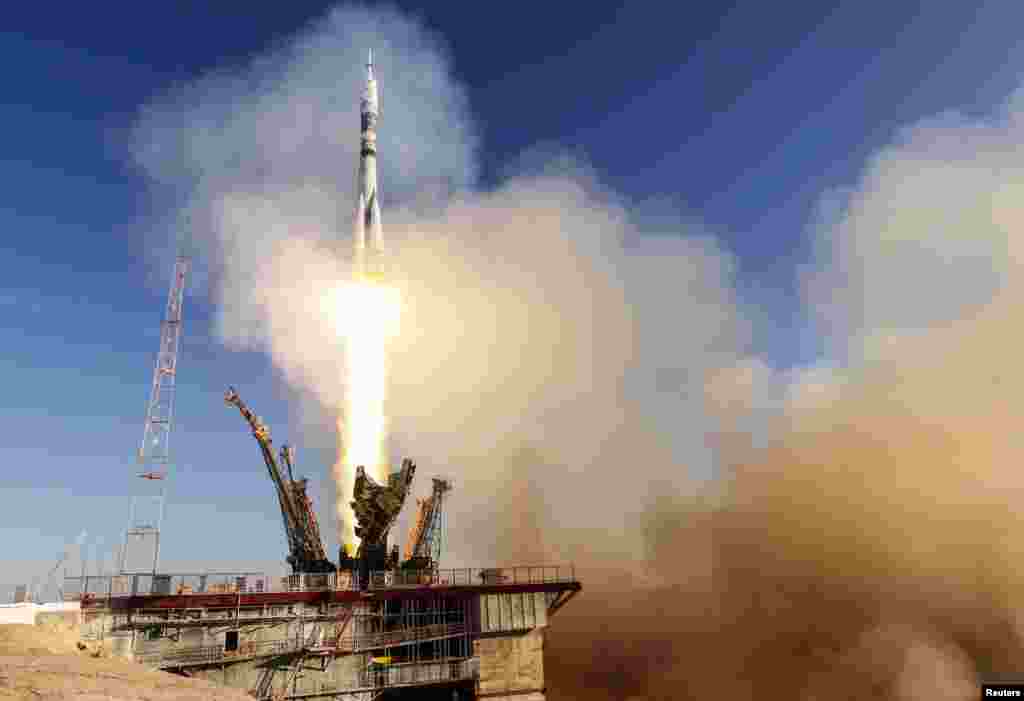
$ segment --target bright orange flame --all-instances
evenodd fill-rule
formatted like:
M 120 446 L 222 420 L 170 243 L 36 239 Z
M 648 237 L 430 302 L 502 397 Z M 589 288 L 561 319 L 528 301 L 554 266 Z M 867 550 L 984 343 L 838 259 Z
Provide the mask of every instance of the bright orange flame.
M 387 377 L 387 349 L 389 341 L 397 331 L 400 314 L 400 298 L 396 289 L 370 282 L 359 282 L 336 289 L 328 301 L 340 321 L 338 329 L 346 343 L 346 403 L 343 420 L 339 419 L 340 457 L 335 472 L 344 491 L 338 498 L 338 512 L 342 545 L 353 546 L 358 543 L 354 533 L 354 516 L 350 506 L 351 492 L 356 466 L 364 466 L 369 476 L 379 483 L 386 483 L 389 470 L 386 452 L 387 423 L 385 409 Z

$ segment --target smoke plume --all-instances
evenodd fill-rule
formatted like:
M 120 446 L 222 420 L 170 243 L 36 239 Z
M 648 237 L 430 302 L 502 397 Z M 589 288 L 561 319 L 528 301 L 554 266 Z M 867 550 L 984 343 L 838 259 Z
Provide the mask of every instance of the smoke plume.
M 388 406 L 395 451 L 416 456 L 424 473 L 443 472 L 456 481 L 451 523 L 465 524 L 499 504 L 507 484 L 544 477 L 543 489 L 566 522 L 602 529 L 622 519 L 622 506 L 646 498 L 647 484 L 587 486 L 599 459 L 614 473 L 630 462 L 645 461 L 650 475 L 685 484 L 685 471 L 671 458 L 674 450 L 696 457 L 706 427 L 698 389 L 709 369 L 733 361 L 748 332 L 731 299 L 731 260 L 714 241 L 678 216 L 666 225 L 665 213 L 629 204 L 603 188 L 584 163 L 554 151 L 527 154 L 501 186 L 485 193 L 475 188 L 476 128 L 441 44 L 416 23 L 394 12 L 341 7 L 276 52 L 244 68 L 203 78 L 146 106 L 137 128 L 137 159 L 155 179 L 180 190 L 186 203 L 180 212 L 210 268 L 220 336 L 228 347 L 267 350 L 290 383 L 310 397 L 306 421 L 332 434 L 313 438 L 326 452 L 336 450 L 333 421 L 344 404 L 344 350 L 339 332 L 346 313 L 330 292 L 349 277 L 350 230 L 358 140 L 358 105 L 366 47 L 373 46 L 382 92 L 380 143 L 384 222 L 392 280 L 403 300 L 401 330 L 390 360 L 391 385 Z M 451 539 L 452 557 L 466 562 L 494 556 L 478 529 L 455 528 Z M 659 421 L 667 436 L 661 459 L 651 459 L 638 436 L 654 432 Z M 572 509 L 564 502 L 586 486 L 594 508 Z M 620 552 L 637 552 L 640 542 L 625 536 L 610 540 Z M 339 480 L 337 501 L 347 500 L 352 486 Z M 536 456 L 537 466 L 520 465 L 518 455 Z M 664 419 L 669 413 L 686 419 L 682 428 Z M 698 456 L 706 474 L 710 457 Z
M 807 276 L 807 301 L 832 340 L 832 363 L 801 373 L 775 374 L 755 361 L 718 374 L 708 386 L 708 412 L 721 420 L 715 443 L 722 473 L 718 484 L 689 496 L 666 493 L 645 514 L 648 565 L 659 576 L 645 587 L 596 576 L 581 600 L 566 608 L 551 633 L 552 691 L 598 698 L 820 698 L 965 699 L 977 696 L 977 679 L 1018 674 L 1022 648 L 1020 575 L 1015 564 L 1024 545 L 1018 502 L 1024 482 L 1018 469 L 1024 448 L 1015 431 L 1024 376 L 1018 359 L 1021 290 L 1015 230 L 1022 220 L 1021 105 L 1016 97 L 994 115 L 980 120 L 949 113 L 909 128 L 869 162 L 856 186 L 823 195 L 816 263 Z M 767 397 L 785 397 L 767 424 L 768 447 L 757 447 L 736 427 Z
M 747 312 L 735 302 L 733 260 L 714 238 L 689 219 L 611 193 L 582 161 L 546 149 L 528 155 L 497 188 L 476 187 L 477 129 L 441 41 L 397 11 L 341 7 L 268 56 L 177 89 L 146 107 L 138 124 L 136 157 L 151 176 L 175 191 L 210 270 L 220 337 L 229 348 L 264 349 L 308 402 L 297 408 L 329 465 L 337 445 L 333 422 L 344 403 L 344 352 L 337 331 L 345 313 L 328 293 L 348 277 L 360 85 L 365 48 L 374 48 L 382 94 L 380 139 L 383 215 L 392 279 L 403 297 L 401 331 L 391 352 L 389 410 L 395 452 L 418 458 L 421 494 L 433 473 L 453 478 L 446 564 L 522 564 L 574 560 L 586 590 L 553 620 L 546 664 L 551 698 L 968 698 L 978 673 L 1012 672 L 1021 654 L 1018 499 L 1021 444 L 1014 431 L 1023 376 L 1016 361 L 1019 251 L 1013 236 L 1024 201 L 1019 101 L 983 121 L 947 114 L 906 130 L 868 163 L 858 184 L 822 196 L 815 259 L 806 271 L 806 299 L 832 343 L 819 368 L 782 373 L 758 357 Z

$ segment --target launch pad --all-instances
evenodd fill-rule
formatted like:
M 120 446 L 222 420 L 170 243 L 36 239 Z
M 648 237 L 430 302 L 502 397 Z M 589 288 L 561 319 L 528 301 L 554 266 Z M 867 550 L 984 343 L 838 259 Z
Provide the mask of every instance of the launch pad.
M 388 549 L 388 537 L 413 483 L 417 465 L 407 458 L 385 485 L 374 482 L 361 467 L 357 470 L 352 503 L 361 544 L 353 556 L 341 548 L 337 564 L 327 559 L 306 480 L 294 478 L 294 454 L 286 445 L 275 456 L 269 430 L 232 388 L 225 395 L 226 402 L 239 410 L 256 439 L 277 495 L 289 549 L 290 576 L 274 577 L 261 573 L 160 573 L 67 578 L 63 587 L 69 598 L 80 601 L 82 638 L 102 641 L 111 653 L 152 667 L 245 690 L 260 700 L 399 697 L 544 701 L 544 635 L 553 615 L 582 588 L 572 566 L 442 569 L 445 501 L 453 486 L 447 479 L 433 478 L 431 496 L 417 501 L 417 514 L 400 559 L 397 544 Z
M 286 446 L 275 456 L 268 428 L 250 411 L 233 388 L 224 399 L 238 409 L 253 431 L 277 494 L 289 548 L 290 575 L 275 578 L 262 573 L 144 574 L 65 578 L 67 597 L 80 602 L 82 638 L 102 641 L 112 653 L 163 670 L 246 690 L 258 699 L 272 700 L 355 697 L 367 701 L 382 697 L 469 699 L 484 698 L 544 701 L 543 656 L 545 630 L 554 614 L 582 588 L 572 566 L 554 566 L 441 570 L 445 500 L 453 485 L 446 479 L 434 478 L 431 496 L 418 501 L 416 521 L 410 531 L 402 560 L 396 544 L 388 552 L 388 536 L 412 485 L 417 465 L 407 458 L 385 485 L 377 485 L 360 467 L 355 481 L 352 506 L 361 543 L 353 557 L 342 548 L 336 565 L 327 559 L 306 480 L 293 477 L 293 452 Z
M 260 575 L 141 575 L 68 579 L 66 586 L 79 585 L 84 637 L 102 639 L 112 653 L 160 669 L 247 690 L 257 699 L 286 699 L 396 696 L 543 700 L 543 653 L 545 630 L 554 614 L 581 588 L 571 567 L 521 567 L 404 573 L 400 571 L 371 572 L 366 583 L 348 573 L 296 575 L 275 579 Z

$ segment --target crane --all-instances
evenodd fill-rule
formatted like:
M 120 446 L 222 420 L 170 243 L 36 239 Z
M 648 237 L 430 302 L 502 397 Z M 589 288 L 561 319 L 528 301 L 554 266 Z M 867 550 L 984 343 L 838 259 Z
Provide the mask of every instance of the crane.
M 138 558 L 145 550 L 146 544 L 152 544 L 152 560 L 146 567 L 155 576 L 159 563 L 161 528 L 164 508 L 165 486 L 164 479 L 171 464 L 170 439 L 172 432 L 178 353 L 182 331 L 182 312 L 187 273 L 191 264 L 187 257 L 177 257 L 160 333 L 160 346 L 154 368 L 150 398 L 147 406 L 142 440 L 137 456 L 138 464 L 142 471 L 137 477 L 147 480 L 147 484 L 138 483 L 133 487 L 128 526 L 125 531 L 119 570 L 123 573 L 137 570 Z
M 317 545 L 317 558 L 326 561 L 326 556 L 316 514 L 307 491 L 308 480 L 304 478 L 295 481 L 293 474 L 294 451 L 291 446 L 286 445 L 281 448 L 280 456 L 287 469 L 289 482 L 295 495 L 299 510 L 299 516 L 302 526 L 302 530 L 307 536 L 308 541 Z
M 34 580 L 30 591 L 28 592 L 30 600 L 38 602 L 42 600 L 42 593 L 49 590 L 51 583 L 54 581 L 58 568 L 68 560 L 70 553 L 69 548 L 65 548 L 62 552 L 58 554 L 57 561 L 47 573 L 45 577 L 41 582 L 39 576 Z M 63 588 L 58 582 L 57 589 L 57 601 L 63 600 L 64 596 Z
M 409 569 L 432 569 L 438 566 L 443 547 L 444 515 L 444 495 L 451 490 L 451 483 L 444 479 L 434 478 L 431 496 L 417 501 L 418 508 L 416 520 L 410 532 L 406 546 L 404 568 Z
M 287 560 L 294 573 L 320 573 L 333 572 L 336 566 L 327 559 L 312 502 L 306 492 L 308 480 L 304 479 L 295 480 L 293 474 L 293 451 L 287 446 L 282 447 L 280 459 L 287 469 L 287 478 L 283 475 L 273 451 L 269 429 L 245 405 L 234 388 L 229 388 L 225 395 L 225 401 L 238 409 L 251 428 L 254 436 L 259 444 L 269 475 L 276 489 L 289 548 Z

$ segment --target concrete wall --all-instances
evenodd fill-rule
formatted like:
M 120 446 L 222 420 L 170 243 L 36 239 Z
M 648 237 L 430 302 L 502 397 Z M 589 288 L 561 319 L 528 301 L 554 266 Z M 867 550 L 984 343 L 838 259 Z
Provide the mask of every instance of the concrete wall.
M 134 656 L 132 633 L 125 634 L 119 633 L 108 634 L 103 640 L 104 645 L 112 657 L 117 657 L 131 660 Z
M 145 639 L 145 631 L 139 631 L 136 646 L 136 651 L 143 654 L 161 652 L 165 654 L 173 654 L 178 651 L 199 647 L 225 647 L 226 632 L 233 629 L 226 622 L 218 626 L 214 619 L 210 619 L 210 626 L 181 628 L 176 640 L 163 637 L 152 640 Z M 287 623 L 283 622 L 247 629 L 243 626 L 238 635 L 239 649 L 238 654 L 244 655 L 249 644 L 257 645 L 261 643 L 282 640 L 295 639 L 301 626 L 297 623 Z M 171 632 L 175 630 L 172 625 L 165 629 Z M 306 625 L 307 633 L 310 627 Z
M 531 692 L 537 701 L 543 701 L 544 675 L 543 659 L 544 641 L 544 629 L 540 628 L 519 636 L 485 638 L 474 641 L 474 654 L 479 658 L 480 672 L 479 688 L 481 696 L 513 696 L 520 701 L 527 697 L 521 692 Z
M 264 658 L 236 662 L 228 658 L 225 663 L 190 669 L 192 676 L 208 680 L 214 683 L 248 691 L 254 690 L 267 667 L 275 668 L 272 687 L 273 691 L 283 691 L 282 687 L 292 675 L 288 670 L 293 657 L 286 656 L 278 659 Z M 302 604 L 291 606 L 272 607 L 266 611 L 257 609 L 240 611 L 239 649 L 238 656 L 245 656 L 249 643 L 258 647 L 260 643 L 286 640 L 308 640 L 315 624 L 295 621 L 245 626 L 245 619 L 263 616 L 285 616 L 302 611 Z M 171 655 L 177 650 L 200 647 L 223 647 L 229 626 L 227 620 L 218 626 L 219 615 L 202 618 L 209 626 L 182 629 L 178 641 L 163 637 L 153 640 L 144 640 L 144 631 L 139 631 L 136 649 L 139 653 L 160 652 Z M 339 686 L 352 686 L 363 663 L 362 655 L 332 660 L 325 671 L 321 671 L 319 658 L 306 661 L 307 670 L 300 674 L 292 686 L 298 693 L 317 692 Z M 336 636 L 336 624 L 323 621 L 320 625 L 321 639 L 330 639 Z M 344 607 L 334 605 L 327 611 L 327 615 L 339 615 Z M 321 612 L 315 605 L 305 612 L 310 616 Z M 351 624 L 346 637 L 351 637 Z M 143 616 L 139 615 L 135 619 L 141 622 Z M 172 625 L 165 630 L 174 630 Z

